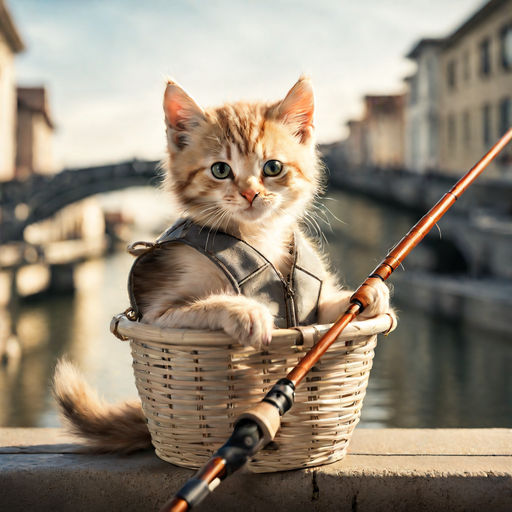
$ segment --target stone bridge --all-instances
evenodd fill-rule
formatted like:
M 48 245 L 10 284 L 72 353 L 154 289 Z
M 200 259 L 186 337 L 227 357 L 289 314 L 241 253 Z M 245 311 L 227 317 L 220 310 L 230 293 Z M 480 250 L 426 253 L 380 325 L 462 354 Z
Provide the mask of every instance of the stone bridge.
M 15 180 L 8 182 L 0 183 L 0 244 L 9 241 L 23 240 L 23 231 L 25 227 L 35 222 L 48 218 L 64 207 L 92 195 L 137 186 L 156 186 L 161 182 L 157 161 L 145 161 L 133 160 L 123 163 L 70 170 L 65 170 L 53 176 L 34 175 L 29 179 L 22 181 Z
M 158 186 L 161 180 L 157 161 L 144 161 L 134 160 L 122 163 L 64 171 L 52 176 L 35 175 L 24 181 L 13 181 L 0 184 L 0 243 L 23 240 L 23 231 L 26 226 L 49 217 L 67 205 L 92 195 L 137 186 Z M 458 201 L 450 215 L 443 219 L 443 242 L 437 253 L 444 262 L 451 260 L 459 260 L 461 268 L 444 270 L 468 272 L 474 276 L 493 275 L 512 279 L 512 224 L 510 220 L 512 212 L 512 181 L 491 182 L 483 180 L 473 185 L 471 191 Z M 441 176 L 420 176 L 405 172 L 397 172 L 383 171 L 367 169 L 344 171 L 337 160 L 327 153 L 325 157 L 331 172 L 330 182 L 335 186 L 360 192 L 381 200 L 425 212 L 448 190 L 455 180 L 451 177 Z
M 434 244 L 437 261 L 431 270 L 443 273 L 468 273 L 473 277 L 494 277 L 512 279 L 512 187 L 512 180 L 504 178 L 500 180 L 489 180 L 481 179 L 474 183 L 469 191 L 459 199 L 450 212 L 439 224 L 442 228 L 442 240 L 438 240 L 435 232 L 426 239 L 423 245 Z M 390 205 L 397 205 L 420 214 L 425 213 L 456 183 L 457 177 L 441 175 L 420 175 L 401 170 L 392 170 L 361 168 L 351 169 L 344 166 L 335 155 L 326 154 L 325 159 L 331 172 L 330 182 L 334 187 L 359 193 Z

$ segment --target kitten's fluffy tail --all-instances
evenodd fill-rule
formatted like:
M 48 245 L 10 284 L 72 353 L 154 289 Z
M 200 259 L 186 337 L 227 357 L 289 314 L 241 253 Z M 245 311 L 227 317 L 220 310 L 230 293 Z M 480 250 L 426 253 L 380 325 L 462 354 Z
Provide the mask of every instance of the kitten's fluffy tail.
M 71 363 L 62 360 L 57 363 L 54 379 L 53 393 L 68 427 L 69 432 L 85 441 L 87 447 L 89 451 L 101 453 L 113 452 L 120 453 L 128 453 L 138 450 L 149 448 L 152 443 L 140 402 L 135 401 L 114 405 L 110 405 L 103 401 L 93 389 L 87 384 L 82 376 Z

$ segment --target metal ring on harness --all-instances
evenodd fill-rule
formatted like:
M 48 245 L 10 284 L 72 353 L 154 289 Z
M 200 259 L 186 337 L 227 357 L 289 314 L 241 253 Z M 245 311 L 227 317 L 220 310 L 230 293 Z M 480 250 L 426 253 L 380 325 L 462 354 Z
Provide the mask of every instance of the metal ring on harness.
M 122 313 L 115 315 L 112 319 L 110 323 L 110 329 L 111 333 L 115 335 L 119 339 L 122 341 L 126 341 L 131 339 L 119 333 L 118 326 L 120 319 L 124 317 L 131 321 L 136 321 L 137 317 L 135 312 L 133 308 L 129 307 Z

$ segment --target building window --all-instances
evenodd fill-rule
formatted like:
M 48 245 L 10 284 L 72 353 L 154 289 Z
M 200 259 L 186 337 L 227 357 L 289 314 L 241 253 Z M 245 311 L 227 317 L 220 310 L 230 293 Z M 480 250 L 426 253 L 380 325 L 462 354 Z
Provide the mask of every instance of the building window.
M 470 75 L 470 56 L 469 51 L 465 51 L 463 58 L 463 69 L 464 79 L 465 81 L 469 81 Z
M 436 84 L 435 75 L 435 62 L 433 57 L 430 57 L 427 62 L 427 76 L 428 92 L 428 96 L 430 100 L 436 96 L 436 92 L 435 88 Z
M 417 75 L 415 75 L 411 77 L 409 84 L 409 102 L 412 106 L 413 105 L 417 103 L 417 95 L 418 97 L 417 91 L 418 87 L 417 80 Z
M 429 155 L 430 159 L 435 159 L 437 154 L 438 132 L 438 128 L 437 119 L 431 116 L 429 119 L 429 140 L 428 147 Z M 430 165 L 432 166 L 436 164 L 431 160 Z
M 412 138 L 412 154 L 413 166 L 417 166 L 420 159 L 419 149 L 420 143 L 420 131 L 419 122 L 415 119 L 412 124 L 411 134 Z
M 512 127 L 512 98 L 508 97 L 501 100 L 499 110 L 500 108 L 500 113 L 499 130 L 500 136 L 504 134 L 508 129 Z
M 456 137 L 456 126 L 455 117 L 452 113 L 448 117 L 447 123 L 448 133 L 448 143 L 450 150 L 451 154 L 452 153 L 454 152 Z
M 480 74 L 483 76 L 489 76 L 491 72 L 490 46 L 490 40 L 491 39 L 487 38 L 480 43 Z
M 448 88 L 450 89 L 454 89 L 456 85 L 456 61 L 452 60 L 448 62 L 447 67 L 447 80 Z
M 492 138 L 491 131 L 491 105 L 487 104 L 483 106 L 482 113 L 482 123 L 483 143 L 485 147 L 489 146 L 491 142 L 491 136 Z
M 512 22 L 501 29 L 500 37 L 501 55 L 501 59 L 502 67 L 507 70 L 512 70 Z
M 470 147 L 471 137 L 471 132 L 470 115 L 469 111 L 465 111 L 463 114 L 462 120 L 463 130 L 463 139 L 464 145 L 467 149 L 468 148 Z

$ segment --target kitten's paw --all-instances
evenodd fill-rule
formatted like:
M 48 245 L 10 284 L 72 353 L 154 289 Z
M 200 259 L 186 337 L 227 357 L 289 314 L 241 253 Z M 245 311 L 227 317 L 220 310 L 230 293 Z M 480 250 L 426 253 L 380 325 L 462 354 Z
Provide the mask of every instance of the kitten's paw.
M 384 282 L 375 280 L 375 282 L 372 286 L 372 300 L 368 306 L 363 311 L 360 316 L 364 318 L 369 318 L 377 316 L 381 314 L 388 313 L 394 317 L 394 313 L 390 305 L 390 292 L 388 286 Z
M 224 331 L 245 346 L 251 346 L 255 348 L 259 348 L 270 344 L 272 337 L 272 332 L 274 325 L 273 316 L 265 305 L 251 299 L 242 298 L 243 300 L 231 301 L 231 304 L 226 304 L 227 312 L 226 319 L 222 327 Z

